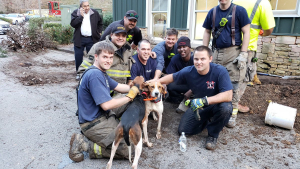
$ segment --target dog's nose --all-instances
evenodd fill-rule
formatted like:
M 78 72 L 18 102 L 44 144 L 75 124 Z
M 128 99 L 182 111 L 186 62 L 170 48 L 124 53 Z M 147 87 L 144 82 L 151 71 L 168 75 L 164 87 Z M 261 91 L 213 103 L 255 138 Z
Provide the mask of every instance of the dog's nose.
M 159 94 L 158 92 L 155 92 L 155 93 L 156 98 Z

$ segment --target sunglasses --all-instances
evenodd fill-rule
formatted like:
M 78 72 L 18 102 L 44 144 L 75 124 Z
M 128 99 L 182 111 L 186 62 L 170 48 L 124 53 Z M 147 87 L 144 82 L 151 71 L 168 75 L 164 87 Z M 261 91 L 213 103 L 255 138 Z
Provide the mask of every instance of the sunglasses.
M 127 13 L 126 16 L 129 17 L 135 17 L 137 20 L 139 16 L 137 14 L 133 13 Z

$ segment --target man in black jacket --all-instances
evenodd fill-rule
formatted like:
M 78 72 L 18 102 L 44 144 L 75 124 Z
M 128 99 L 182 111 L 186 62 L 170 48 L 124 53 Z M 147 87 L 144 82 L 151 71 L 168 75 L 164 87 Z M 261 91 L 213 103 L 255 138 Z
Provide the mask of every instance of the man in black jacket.
M 88 54 L 89 51 L 94 43 L 98 42 L 100 39 L 102 31 L 102 19 L 98 12 L 95 10 L 90 8 L 88 0 L 80 0 L 80 8 L 73 11 L 71 15 L 71 21 L 70 25 L 74 28 L 75 28 L 73 39 L 74 43 L 75 59 L 76 71 L 77 72 L 79 67 L 81 64 L 83 60 L 83 52 L 85 47 Z M 76 80 L 80 80 L 80 75 L 78 74 L 77 73 Z
M 124 26 L 127 32 L 127 40 L 131 46 L 132 49 L 136 49 L 137 46 L 139 41 L 142 40 L 142 36 L 141 31 L 136 25 L 139 17 L 136 11 L 132 10 L 128 10 L 130 11 L 127 11 L 124 17 L 124 19 L 111 23 L 105 30 L 100 40 L 102 41 L 105 40 L 106 36 L 110 34 L 111 34 L 111 31 L 115 26 L 117 24 L 125 25 Z

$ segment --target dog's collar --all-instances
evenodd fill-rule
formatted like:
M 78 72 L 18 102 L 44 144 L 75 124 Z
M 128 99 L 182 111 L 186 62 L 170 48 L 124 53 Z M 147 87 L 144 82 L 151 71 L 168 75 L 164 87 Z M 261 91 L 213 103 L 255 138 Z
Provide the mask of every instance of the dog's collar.
M 144 101 L 150 101 L 156 103 L 160 101 L 161 101 L 161 97 L 157 98 L 158 97 L 154 97 L 148 96 L 149 95 L 145 92 L 142 93 L 142 94 L 144 98 Z

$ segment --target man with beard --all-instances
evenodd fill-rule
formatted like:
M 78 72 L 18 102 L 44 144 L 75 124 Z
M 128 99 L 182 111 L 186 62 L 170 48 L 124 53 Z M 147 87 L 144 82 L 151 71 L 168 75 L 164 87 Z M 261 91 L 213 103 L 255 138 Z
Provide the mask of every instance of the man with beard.
M 113 22 L 106 28 L 100 40 L 100 41 L 105 40 L 106 36 L 110 34 L 112 29 L 114 28 L 116 24 L 120 24 L 124 26 L 127 32 L 127 37 L 126 39 L 129 44 L 130 44 L 132 49 L 136 49 L 136 45 L 137 46 L 139 41 L 142 39 L 142 35 L 141 31 L 136 25 L 139 17 L 136 11 L 132 10 L 128 10 L 130 11 L 127 11 L 124 17 L 124 19 Z

